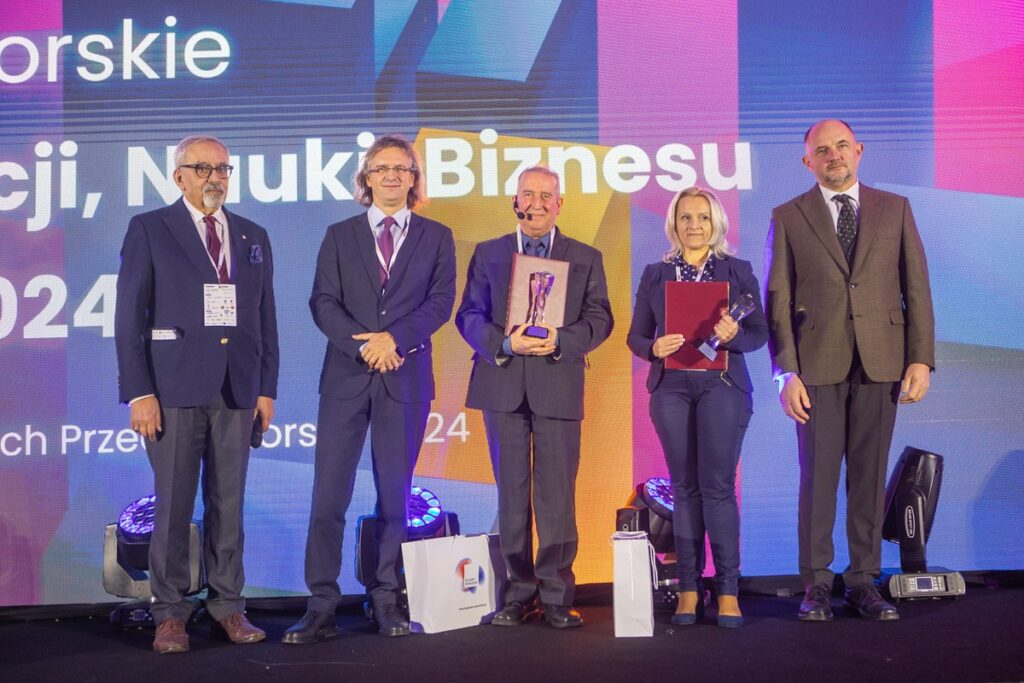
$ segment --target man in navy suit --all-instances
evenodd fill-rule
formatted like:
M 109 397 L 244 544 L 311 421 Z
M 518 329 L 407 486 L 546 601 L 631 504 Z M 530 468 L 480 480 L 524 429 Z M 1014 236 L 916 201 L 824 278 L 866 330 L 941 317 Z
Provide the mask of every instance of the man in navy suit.
M 578 544 L 575 516 L 575 481 L 578 470 L 586 356 L 610 335 L 613 323 L 600 251 L 566 236 L 555 224 L 562 205 L 558 175 L 544 167 L 530 167 L 520 175 L 514 208 L 520 221 L 515 232 L 477 245 L 469 267 L 466 286 L 456 318 L 457 328 L 475 352 L 466 406 L 482 410 L 499 497 L 499 529 L 501 548 L 510 576 L 503 609 L 494 616 L 493 625 L 518 626 L 533 612 L 538 591 L 547 621 L 559 629 L 583 625 L 581 616 L 572 606 L 576 582 L 572 569 Z M 544 340 L 524 335 L 525 324 L 508 336 L 504 335 L 513 256 L 516 252 L 570 262 L 564 325 L 558 329 L 545 325 L 549 334 Z M 536 559 L 532 553 L 531 494 L 539 541 Z
M 304 617 L 284 634 L 283 643 L 311 643 L 337 635 L 334 613 L 341 596 L 338 584 L 345 519 L 368 426 L 371 432 L 371 447 L 377 496 L 379 559 L 368 588 L 380 634 L 387 636 L 408 635 L 410 626 L 397 607 L 399 557 L 406 530 L 412 476 L 422 442 L 434 389 L 430 338 L 450 317 L 455 297 L 455 254 L 452 233 L 448 227 L 414 214 L 411 210 L 426 197 L 419 156 L 409 142 L 399 136 L 382 136 L 367 151 L 356 178 L 357 198 L 369 211 L 328 227 L 319 254 L 310 305 L 314 320 L 328 340 L 321 380 L 312 505 L 305 556 L 305 579 L 311 594 Z
M 132 217 L 124 240 L 117 289 L 115 332 L 121 401 L 130 404 L 131 427 L 144 437 L 155 480 L 156 514 L 149 555 L 153 618 L 157 625 L 154 649 L 162 654 L 189 650 L 185 623 L 193 610 L 185 595 L 190 583 L 188 550 L 189 530 L 202 462 L 204 513 L 204 556 L 208 585 L 207 610 L 234 643 L 263 641 L 265 633 L 248 622 L 243 612 L 243 497 L 253 423 L 257 414 L 265 430 L 273 417 L 279 363 L 271 248 L 265 229 L 222 208 L 232 170 L 226 146 L 214 137 L 194 136 L 183 139 L 174 153 L 174 180 L 185 196 L 170 206 Z

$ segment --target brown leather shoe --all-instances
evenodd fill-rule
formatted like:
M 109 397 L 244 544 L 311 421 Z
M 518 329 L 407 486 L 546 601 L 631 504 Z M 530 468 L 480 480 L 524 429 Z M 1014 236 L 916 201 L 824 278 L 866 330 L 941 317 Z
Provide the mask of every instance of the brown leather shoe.
M 266 633 L 261 629 L 251 624 L 243 613 L 239 612 L 217 621 L 223 631 L 232 642 L 237 643 L 253 643 L 261 641 L 266 638 Z
M 152 649 L 161 654 L 185 652 L 189 650 L 189 637 L 186 631 L 184 619 L 171 618 L 160 623 L 157 627 Z

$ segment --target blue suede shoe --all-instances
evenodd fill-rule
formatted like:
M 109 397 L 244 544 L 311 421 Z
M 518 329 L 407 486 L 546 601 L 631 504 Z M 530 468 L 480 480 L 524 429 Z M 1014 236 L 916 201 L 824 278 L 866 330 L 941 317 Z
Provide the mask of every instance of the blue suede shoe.
M 695 613 L 675 613 L 671 619 L 671 623 L 676 626 L 688 626 L 696 624 L 699 620 L 703 618 L 704 612 L 704 602 L 702 592 L 699 592 Z

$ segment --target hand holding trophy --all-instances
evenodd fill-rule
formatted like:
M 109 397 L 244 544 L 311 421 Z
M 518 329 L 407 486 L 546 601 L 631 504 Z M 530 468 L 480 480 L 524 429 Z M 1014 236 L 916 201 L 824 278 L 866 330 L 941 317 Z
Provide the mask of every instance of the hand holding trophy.
M 733 318 L 737 323 L 752 312 L 755 307 L 753 298 L 749 293 L 745 293 L 736 300 L 729 312 L 729 316 Z M 699 345 L 699 349 L 704 356 L 713 361 L 717 355 L 719 346 L 722 342 L 717 335 L 713 334 Z

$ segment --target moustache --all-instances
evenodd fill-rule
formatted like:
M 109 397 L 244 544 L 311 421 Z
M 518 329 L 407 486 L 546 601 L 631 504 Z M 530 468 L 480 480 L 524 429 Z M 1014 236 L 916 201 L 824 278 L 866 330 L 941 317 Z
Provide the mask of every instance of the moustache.
M 222 184 L 218 183 L 208 183 L 204 185 L 203 190 L 204 193 L 215 192 L 223 192 L 223 188 Z

